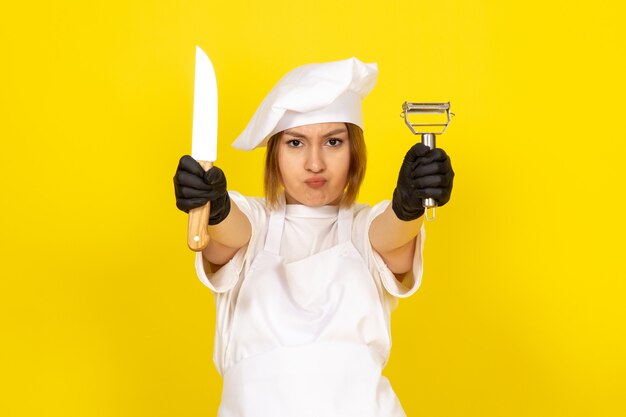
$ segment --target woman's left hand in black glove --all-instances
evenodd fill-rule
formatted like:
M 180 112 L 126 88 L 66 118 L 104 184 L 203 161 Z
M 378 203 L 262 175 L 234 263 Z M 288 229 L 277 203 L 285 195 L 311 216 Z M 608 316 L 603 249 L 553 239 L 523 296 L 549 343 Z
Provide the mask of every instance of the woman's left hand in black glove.
M 454 173 L 451 166 L 450 159 L 443 149 L 438 148 L 432 149 L 421 143 L 417 143 L 407 153 L 402 164 L 392 202 L 392 209 L 400 220 L 408 221 L 417 219 L 424 213 L 423 200 L 427 198 L 432 198 L 436 200 L 438 206 L 443 206 L 450 200 L 453 183 Z

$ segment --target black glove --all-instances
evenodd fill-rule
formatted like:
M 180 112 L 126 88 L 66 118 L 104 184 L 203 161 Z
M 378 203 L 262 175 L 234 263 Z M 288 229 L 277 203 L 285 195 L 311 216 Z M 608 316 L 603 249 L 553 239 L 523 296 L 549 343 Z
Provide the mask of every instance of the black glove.
M 449 158 L 443 150 L 438 148 L 430 149 L 422 143 L 418 143 L 409 150 L 404 158 L 399 174 L 396 188 L 393 195 L 392 204 L 393 211 L 400 220 L 409 221 L 419 218 L 424 212 L 423 199 L 432 198 L 436 200 L 438 206 L 443 206 L 450 200 L 454 175 Z
M 222 170 L 215 166 L 205 172 L 201 165 L 189 155 L 185 155 L 180 160 L 174 178 L 174 184 L 176 199 L 176 204 L 179 209 L 187 213 L 192 209 L 202 206 L 211 200 L 209 219 L 209 225 L 214 225 L 219 223 L 227 217 L 230 211 L 230 199 L 227 192 L 227 185 L 226 178 Z

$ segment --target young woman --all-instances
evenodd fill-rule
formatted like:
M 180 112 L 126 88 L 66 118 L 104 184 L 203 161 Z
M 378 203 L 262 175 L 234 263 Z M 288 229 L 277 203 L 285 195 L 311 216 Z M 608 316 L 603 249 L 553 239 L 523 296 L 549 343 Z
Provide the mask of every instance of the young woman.
M 377 67 L 354 59 L 300 67 L 290 72 L 272 89 L 234 145 L 244 150 L 266 145 L 265 198 L 251 198 L 227 191 L 225 175 L 217 166 L 206 172 L 189 155 L 181 158 L 174 180 L 178 208 L 186 212 L 211 200 L 208 247 L 196 256 L 198 278 L 214 292 L 217 306 L 214 361 L 224 381 L 219 417 L 283 417 L 320 416 L 399 417 L 405 414 L 387 379 L 380 374 L 390 354 L 390 315 L 400 297 L 407 297 L 418 289 L 422 275 L 423 198 L 435 198 L 440 206 L 449 201 L 454 174 L 448 157 L 442 149 L 431 150 L 420 144 L 411 147 L 402 163 L 392 201 L 384 201 L 372 207 L 354 203 L 365 172 L 366 159 L 361 102 L 376 83 Z

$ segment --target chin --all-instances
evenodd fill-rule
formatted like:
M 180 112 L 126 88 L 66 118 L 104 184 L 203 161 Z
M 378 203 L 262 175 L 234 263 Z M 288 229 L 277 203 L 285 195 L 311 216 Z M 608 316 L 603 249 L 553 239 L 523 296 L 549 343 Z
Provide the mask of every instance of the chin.
M 327 205 L 338 205 L 340 200 L 341 200 L 341 196 L 337 196 L 339 197 L 326 197 L 307 199 L 310 202 L 306 204 L 312 207 L 319 207 Z
M 305 205 L 311 207 L 319 207 L 327 205 L 338 205 L 341 198 L 341 195 L 334 197 L 330 197 L 326 195 L 318 196 L 320 195 L 308 195 L 308 192 L 303 195 L 294 195 L 292 194 L 286 195 L 288 205 L 289 204 L 300 204 Z
M 324 201 L 314 201 L 307 204 L 305 205 L 312 207 L 319 207 L 324 206 L 328 204 L 331 204 Z
M 297 200 L 301 204 L 312 207 L 318 207 L 326 205 L 326 199 L 314 198 L 310 198 L 306 196 L 302 198 Z

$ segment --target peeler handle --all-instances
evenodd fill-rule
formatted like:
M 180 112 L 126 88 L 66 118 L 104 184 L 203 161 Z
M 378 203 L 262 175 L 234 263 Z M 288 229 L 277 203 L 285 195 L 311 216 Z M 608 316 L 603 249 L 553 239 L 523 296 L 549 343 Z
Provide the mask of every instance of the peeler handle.
M 436 201 L 432 198 L 427 198 L 423 200 L 423 207 L 425 208 L 426 220 L 431 221 L 435 219 L 435 209 L 437 205 Z M 434 149 L 436 146 L 436 135 L 432 133 L 424 133 L 421 135 L 422 139 L 422 143 L 431 149 Z M 432 218 L 429 214 L 429 209 L 432 209 Z
M 431 149 L 434 149 L 436 146 L 436 135 L 432 133 L 426 133 L 422 134 L 422 143 Z M 436 206 L 436 202 L 434 199 L 430 198 L 426 198 L 425 200 L 424 198 L 423 206 L 428 209 L 428 208 L 432 208 Z

